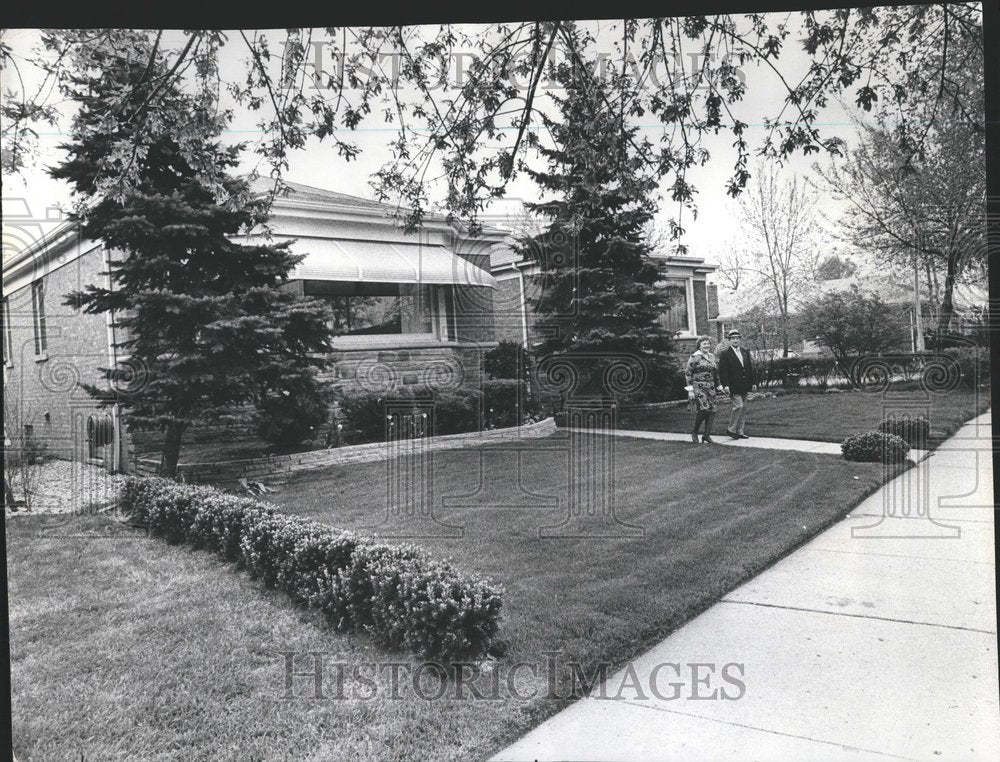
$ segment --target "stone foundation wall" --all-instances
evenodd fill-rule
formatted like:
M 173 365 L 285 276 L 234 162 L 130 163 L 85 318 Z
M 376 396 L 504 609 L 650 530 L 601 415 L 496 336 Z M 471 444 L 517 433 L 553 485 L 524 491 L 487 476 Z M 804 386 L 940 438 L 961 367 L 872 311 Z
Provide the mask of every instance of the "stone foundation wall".
M 339 388 L 350 389 L 385 390 L 402 386 L 425 385 L 434 388 L 454 388 L 467 385 L 480 385 L 482 378 L 482 356 L 496 345 L 495 341 L 449 345 L 431 345 L 408 348 L 340 350 L 331 354 L 334 364 L 321 377 Z

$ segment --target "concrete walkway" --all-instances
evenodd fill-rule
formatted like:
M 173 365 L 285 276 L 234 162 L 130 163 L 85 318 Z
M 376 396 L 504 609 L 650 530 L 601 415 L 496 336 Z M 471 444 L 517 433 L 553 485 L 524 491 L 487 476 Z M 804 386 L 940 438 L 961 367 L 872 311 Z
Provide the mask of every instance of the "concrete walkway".
M 727 434 L 713 434 L 713 440 L 716 444 L 734 447 L 742 447 L 800 451 L 841 456 L 842 452 L 840 443 L 793 439 L 753 437 L 746 439 L 734 440 Z M 569 430 L 628 437 L 693 444 L 688 433 L 681 433 L 619 429 L 605 431 L 600 429 L 590 430 L 568 427 Z M 927 451 L 911 449 L 908 457 L 917 462 L 927 456 Z
M 927 458 L 859 505 L 853 514 L 727 596 L 580 700 L 495 756 L 494 760 L 839 760 L 843 759 L 1000 760 L 991 426 L 989 412 L 969 423 Z M 726 668 L 746 686 L 741 696 L 734 683 L 720 678 Z

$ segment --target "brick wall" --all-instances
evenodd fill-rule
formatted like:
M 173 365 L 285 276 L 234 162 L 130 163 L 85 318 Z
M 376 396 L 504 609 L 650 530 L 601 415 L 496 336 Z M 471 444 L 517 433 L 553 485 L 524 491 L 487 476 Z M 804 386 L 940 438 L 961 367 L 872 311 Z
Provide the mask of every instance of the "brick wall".
M 453 292 L 455 309 L 454 324 L 457 331 L 456 340 L 466 342 L 495 342 L 495 331 L 493 309 L 494 291 L 491 287 L 454 285 Z
M 498 281 L 498 288 L 494 298 L 496 341 L 511 341 L 521 343 L 523 338 L 520 284 L 518 277 L 513 277 Z
M 716 284 L 707 284 L 708 294 L 708 318 L 713 319 L 719 317 L 719 310 L 718 287 Z
M 703 279 L 693 279 L 693 289 L 696 327 L 698 335 L 706 335 L 710 332 L 707 282 Z
M 19 422 L 32 424 L 34 436 L 46 444 L 48 452 L 56 458 L 75 459 L 87 457 L 86 421 L 88 416 L 98 411 L 97 405 L 78 383 L 106 386 L 106 382 L 97 368 L 109 366 L 108 331 L 105 314 L 87 314 L 62 304 L 66 294 L 83 289 L 87 284 L 103 285 L 105 268 L 103 248 L 99 247 L 43 276 L 47 347 L 44 355 L 36 358 L 32 314 L 32 289 L 29 285 L 5 295 L 9 300 L 10 326 L 13 352 L 4 370 L 4 393 L 6 403 L 17 406 Z
M 495 342 L 494 316 L 493 311 L 494 291 L 491 287 L 454 285 L 453 290 L 455 312 L 454 324 L 457 331 L 456 340 L 466 342 Z M 489 241 L 485 239 L 467 239 L 453 241 L 454 250 L 456 254 L 485 272 L 490 273 L 490 264 Z

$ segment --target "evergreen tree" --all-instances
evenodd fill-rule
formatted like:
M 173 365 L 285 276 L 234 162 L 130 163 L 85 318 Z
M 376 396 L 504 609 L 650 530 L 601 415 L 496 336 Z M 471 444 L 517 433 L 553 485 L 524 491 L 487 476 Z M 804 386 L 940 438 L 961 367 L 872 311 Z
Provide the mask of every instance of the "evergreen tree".
M 565 98 L 557 98 L 562 120 L 545 119 L 555 147 L 537 146 L 549 165 L 546 171 L 527 170 L 531 178 L 554 199 L 526 206 L 550 220 L 543 233 L 523 239 L 518 246 L 525 255 L 539 259 L 544 279 L 536 308 L 540 315 L 539 325 L 548 335 L 540 349 L 542 354 L 570 357 L 580 378 L 576 393 L 605 395 L 614 391 L 604 378 L 610 364 L 625 354 L 643 366 L 647 380 L 636 396 L 662 399 L 676 380 L 677 364 L 671 357 L 672 339 L 659 319 L 667 306 L 665 293 L 655 284 L 663 278 L 662 268 L 651 256 L 645 233 L 654 215 L 657 182 L 646 169 L 648 143 L 636 143 L 637 129 L 625 126 L 620 118 L 608 111 L 601 83 L 593 79 L 573 79 Z
M 112 312 L 125 331 L 124 362 L 104 370 L 109 388 L 86 387 L 105 404 L 122 403 L 130 429 L 156 427 L 165 432 L 161 471 L 175 476 L 183 434 L 191 424 L 219 419 L 240 410 L 253 409 L 260 427 L 288 440 L 288 420 L 321 422 L 326 413 L 314 354 L 329 351 L 326 307 L 278 288 L 298 259 L 284 245 L 268 245 L 259 238 L 241 244 L 232 239 L 265 222 L 265 203 L 252 195 L 247 182 L 227 174 L 237 163 L 241 146 L 224 147 L 218 138 L 229 117 L 207 110 L 198 97 L 181 92 L 144 34 L 137 31 L 127 44 L 99 58 L 96 67 L 79 71 L 65 94 L 79 103 L 65 160 L 49 173 L 71 183 L 80 203 L 74 216 L 84 237 L 102 241 L 115 255 L 111 267 L 112 289 L 91 285 L 66 297 L 66 304 L 94 313 Z M 126 163 L 139 179 L 135 185 L 116 189 L 109 169 Z M 138 147 L 131 157 L 120 153 L 121 138 L 130 136 Z M 146 107 L 157 92 L 155 113 Z

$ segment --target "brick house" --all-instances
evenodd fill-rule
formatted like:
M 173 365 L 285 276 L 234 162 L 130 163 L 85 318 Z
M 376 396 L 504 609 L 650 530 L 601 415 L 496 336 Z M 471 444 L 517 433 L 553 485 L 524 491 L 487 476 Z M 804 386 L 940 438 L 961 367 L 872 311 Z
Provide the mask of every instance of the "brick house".
M 474 383 L 480 371 L 482 354 L 495 346 L 493 295 L 497 284 L 490 272 L 491 249 L 503 243 L 507 233 L 490 227 L 473 237 L 465 225 L 428 214 L 418 232 L 406 235 L 393 217 L 394 207 L 348 195 L 288 182 L 290 193 L 275 200 L 268 223 L 274 242 L 294 240 L 291 251 L 306 255 L 291 274 L 286 288 L 329 301 L 333 310 L 334 360 L 328 379 L 333 385 L 377 388 L 426 382 L 432 386 Z M 109 285 L 108 252 L 100 242 L 83 240 L 75 225 L 65 222 L 3 261 L 4 382 L 6 400 L 16 403 L 20 421 L 57 457 L 93 462 L 118 470 L 128 470 L 135 447 L 124 427 L 123 410 L 98 408 L 78 383 L 106 384 L 99 369 L 123 361 L 122 332 L 113 315 L 90 315 L 62 305 L 64 295 L 90 284 Z M 259 240 L 259 230 L 247 239 Z
M 718 267 L 701 258 L 654 252 L 654 257 L 664 264 L 664 279 L 657 284 L 667 291 L 669 306 L 660 319 L 665 328 L 672 332 L 677 353 L 686 357 L 695 347 L 696 337 L 714 332 L 712 322 L 719 314 L 717 286 L 707 279 Z M 498 340 L 517 341 L 530 348 L 540 343 L 539 324 L 541 317 L 535 309 L 540 289 L 544 287 L 544 279 L 539 263 L 521 258 L 511 247 L 497 246 L 493 248 L 491 271 L 498 284 L 494 294 L 496 335 Z M 538 223 L 515 211 L 504 214 L 482 215 L 480 219 L 504 227 L 536 232 Z

